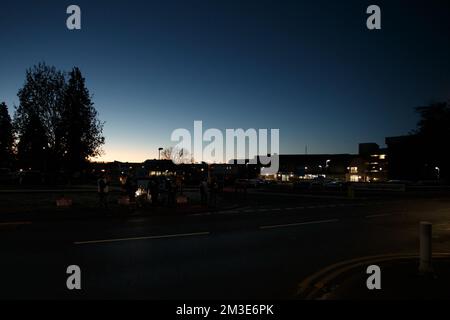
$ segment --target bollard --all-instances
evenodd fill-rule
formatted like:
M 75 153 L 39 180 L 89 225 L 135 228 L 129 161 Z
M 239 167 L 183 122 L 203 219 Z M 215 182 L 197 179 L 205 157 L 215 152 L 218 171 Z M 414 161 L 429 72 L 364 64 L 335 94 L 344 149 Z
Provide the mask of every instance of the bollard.
M 354 199 L 355 197 L 355 192 L 354 187 L 350 185 L 347 190 L 347 194 L 350 199 Z
M 433 272 L 432 265 L 432 224 L 429 222 L 420 222 L 420 261 L 419 272 L 423 274 L 431 273 Z

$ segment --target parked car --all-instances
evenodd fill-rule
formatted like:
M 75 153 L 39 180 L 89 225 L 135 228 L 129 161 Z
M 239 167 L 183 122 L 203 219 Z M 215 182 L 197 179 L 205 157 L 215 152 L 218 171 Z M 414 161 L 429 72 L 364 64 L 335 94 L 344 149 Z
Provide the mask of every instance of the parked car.
M 0 184 L 11 184 L 13 181 L 13 174 L 10 169 L 6 168 L 0 168 Z
M 336 190 L 340 190 L 344 189 L 345 185 L 345 183 L 341 181 L 332 181 L 325 183 L 324 186 L 327 189 Z
M 39 171 L 29 170 L 31 171 L 22 171 L 18 173 L 18 181 L 20 185 L 39 185 L 43 183 L 43 178 L 44 178 L 43 174 Z
M 256 188 L 265 185 L 265 181 L 261 179 L 237 179 L 236 181 L 236 185 L 238 185 L 242 187 L 252 188 Z
M 412 185 L 413 183 L 412 181 L 406 180 L 388 180 L 387 183 L 394 184 L 403 184 L 409 186 L 407 185 Z
M 311 181 L 297 181 L 293 183 L 293 189 L 296 190 L 309 190 L 311 187 Z

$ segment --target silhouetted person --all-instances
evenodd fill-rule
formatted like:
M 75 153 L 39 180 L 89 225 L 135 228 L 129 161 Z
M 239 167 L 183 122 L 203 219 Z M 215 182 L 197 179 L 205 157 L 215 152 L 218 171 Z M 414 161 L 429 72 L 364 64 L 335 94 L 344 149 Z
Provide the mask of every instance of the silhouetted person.
M 102 207 L 106 209 L 108 208 L 108 199 L 109 187 L 109 183 L 105 175 L 103 175 L 97 180 L 98 189 L 99 203 L 100 207 Z
M 201 203 L 203 206 L 207 205 L 208 190 L 208 186 L 206 181 L 204 180 L 202 180 L 201 184 L 200 182 L 200 187 Z
M 125 190 L 131 204 L 135 202 L 136 190 L 136 184 L 133 178 L 134 177 L 128 176 L 126 180 L 125 186 Z
M 168 202 L 168 206 L 172 206 L 175 205 L 176 192 L 176 188 L 174 183 L 172 181 L 168 180 L 167 181 Z
M 213 178 L 211 182 L 210 189 L 209 188 L 210 194 L 210 205 L 214 207 L 216 206 L 217 202 L 218 184 L 216 178 Z
M 152 179 L 150 187 L 151 201 L 152 199 L 152 205 L 155 206 L 158 204 L 159 190 L 159 183 L 154 179 Z

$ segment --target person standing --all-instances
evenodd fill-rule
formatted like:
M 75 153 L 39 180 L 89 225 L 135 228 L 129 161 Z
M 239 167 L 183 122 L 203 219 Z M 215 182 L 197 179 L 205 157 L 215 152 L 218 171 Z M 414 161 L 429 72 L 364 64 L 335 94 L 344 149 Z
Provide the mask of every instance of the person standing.
M 105 175 L 102 175 L 98 180 L 97 182 L 98 190 L 99 201 L 100 207 L 107 209 L 108 207 L 108 198 L 109 188 L 109 184 L 108 180 Z
M 217 203 L 218 184 L 217 180 L 214 176 L 211 181 L 210 192 L 210 204 L 212 207 L 216 207 Z
M 158 205 L 159 189 L 159 185 L 155 178 L 153 178 L 150 185 L 150 189 L 152 204 L 153 206 L 157 206 Z
M 204 207 L 205 206 L 207 205 L 208 187 L 206 180 L 202 180 L 201 184 L 200 182 L 200 187 L 201 203 Z

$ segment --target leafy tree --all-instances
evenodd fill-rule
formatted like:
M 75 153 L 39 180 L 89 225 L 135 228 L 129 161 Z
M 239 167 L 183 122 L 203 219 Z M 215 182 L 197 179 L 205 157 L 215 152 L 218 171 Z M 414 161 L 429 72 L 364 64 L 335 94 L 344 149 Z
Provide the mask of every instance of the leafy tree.
M 65 81 L 64 74 L 53 67 L 49 66 L 44 63 L 41 63 L 27 70 L 26 75 L 26 79 L 23 88 L 19 90 L 18 95 L 20 103 L 16 110 L 14 121 L 16 133 L 19 139 L 18 150 L 18 159 L 20 163 L 26 163 L 32 167 L 43 169 L 52 168 L 57 170 L 60 159 L 61 141 L 61 133 L 59 129 L 63 107 L 63 102 L 65 87 Z
M 424 137 L 440 140 L 441 139 L 450 137 L 450 107 L 449 103 L 445 102 L 440 102 L 438 103 L 433 103 L 429 105 L 416 108 L 417 111 L 420 115 L 420 119 L 418 123 L 418 128 L 417 133 Z
M 4 166 L 8 167 L 11 166 L 11 162 L 13 158 L 13 129 L 10 117 L 8 111 L 7 106 L 4 102 L 0 104 L 0 166 Z
M 17 147 L 17 155 L 19 166 L 23 168 L 29 168 L 47 171 L 49 164 L 48 162 L 49 158 L 49 145 L 45 129 L 41 121 L 37 115 L 31 114 L 27 122 L 27 126 L 20 133 L 20 138 Z
M 95 109 L 88 90 L 85 84 L 85 80 L 82 75 L 80 69 L 75 67 L 69 74 L 69 78 L 64 95 L 64 107 L 61 116 L 60 129 L 62 138 L 61 142 L 66 168 L 71 172 L 80 171 L 90 157 L 98 156 L 102 152 L 101 148 L 105 140 L 102 134 L 103 124 L 98 118 L 98 113 Z
M 416 108 L 416 109 L 420 116 L 417 128 L 415 132 L 420 139 L 422 147 L 423 156 L 433 171 L 435 167 L 438 167 L 441 174 L 441 178 L 450 178 L 450 167 L 449 169 L 450 159 L 447 144 L 450 139 L 450 104 L 447 102 L 430 103 L 429 105 Z
M 101 146 L 105 143 L 102 135 L 103 125 L 98 119 L 98 114 L 92 103 L 90 95 L 85 85 L 85 80 L 78 68 L 73 68 L 67 81 L 65 75 L 54 67 L 41 63 L 27 70 L 24 86 L 19 91 L 18 95 L 20 103 L 16 110 L 14 121 L 16 135 L 19 141 L 17 147 L 19 163 L 28 167 L 44 170 L 54 170 L 65 169 L 71 173 L 81 170 L 88 158 L 101 154 Z

